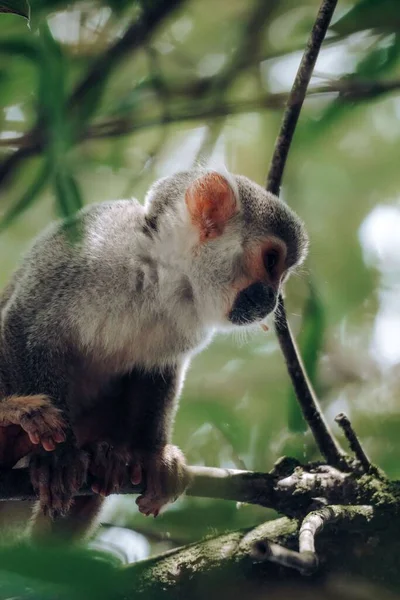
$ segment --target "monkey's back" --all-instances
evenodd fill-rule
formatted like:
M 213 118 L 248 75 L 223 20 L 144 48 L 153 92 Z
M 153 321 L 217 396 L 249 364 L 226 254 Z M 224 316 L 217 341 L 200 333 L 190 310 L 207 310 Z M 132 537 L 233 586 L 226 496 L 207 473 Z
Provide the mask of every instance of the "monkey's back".
M 72 362 L 79 360 L 79 353 L 75 317 L 82 312 L 87 301 L 115 292 L 115 282 L 121 274 L 113 272 L 118 265 L 113 261 L 108 266 L 104 250 L 99 242 L 97 255 L 93 249 L 97 245 L 87 241 L 88 236 L 107 239 L 107 244 L 113 244 L 113 237 L 121 236 L 121 221 L 129 221 L 122 226 L 122 239 L 126 238 L 129 231 L 141 217 L 142 209 L 137 202 L 128 200 L 92 205 L 83 210 L 71 221 L 57 222 L 46 229 L 35 241 L 22 260 L 0 297 L 1 325 L 0 362 L 0 390 L 2 394 L 31 393 L 45 393 L 44 389 L 38 389 L 45 379 L 59 376 L 62 384 L 69 376 Z M 52 390 L 57 386 L 49 385 Z M 118 247 L 118 239 L 114 245 Z

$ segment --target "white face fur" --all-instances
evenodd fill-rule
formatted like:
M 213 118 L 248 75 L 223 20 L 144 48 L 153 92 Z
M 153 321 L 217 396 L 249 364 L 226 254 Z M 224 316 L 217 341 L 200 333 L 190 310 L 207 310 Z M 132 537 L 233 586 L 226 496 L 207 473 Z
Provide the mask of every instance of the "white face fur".
M 234 327 L 244 327 L 262 322 L 274 309 L 282 280 L 304 259 L 307 247 L 307 238 L 302 222 L 285 204 L 245 177 L 195 170 L 159 180 L 150 189 L 143 207 L 133 201 L 122 201 L 108 205 L 107 211 L 98 210 L 96 217 L 91 219 L 87 228 L 87 254 L 104 262 L 100 271 L 109 282 L 112 273 L 114 288 L 91 299 L 79 318 L 82 341 L 86 347 L 101 347 L 104 355 L 115 356 L 116 363 L 126 362 L 127 368 L 132 361 L 147 367 L 173 362 L 202 348 L 211 338 L 214 331 Z

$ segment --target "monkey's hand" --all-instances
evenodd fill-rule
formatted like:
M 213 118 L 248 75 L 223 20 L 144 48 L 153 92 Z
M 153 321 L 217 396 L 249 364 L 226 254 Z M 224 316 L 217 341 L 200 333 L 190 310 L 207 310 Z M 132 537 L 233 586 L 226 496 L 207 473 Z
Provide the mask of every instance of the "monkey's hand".
M 147 516 L 151 514 L 156 517 L 164 505 L 177 499 L 185 490 L 189 482 L 189 478 L 184 457 L 180 449 L 173 445 L 168 445 L 154 453 L 134 453 L 130 468 L 131 474 L 131 480 L 133 484 L 139 484 L 144 476 L 146 485 L 144 494 L 138 497 L 136 501 L 141 513 Z
M 49 454 L 39 451 L 32 456 L 30 464 L 30 475 L 32 484 L 39 497 L 41 510 L 53 518 L 67 515 L 73 501 L 73 497 L 86 480 L 89 458 L 86 452 L 77 448 L 68 440 L 63 446 L 59 446 L 55 451 Z
M 97 493 L 103 496 L 118 492 L 122 485 L 128 481 L 128 476 L 127 466 L 130 461 L 130 454 L 126 448 L 119 448 L 110 444 L 105 442 L 97 443 L 90 453 L 90 459 L 89 472 L 92 478 L 92 490 Z
M 55 449 L 57 444 L 65 441 L 66 437 L 64 430 L 66 426 L 65 421 L 63 420 L 61 411 L 54 406 L 51 401 L 46 395 L 39 394 L 30 396 L 11 396 L 5 399 L 0 402 L 0 426 L 19 425 L 27 434 L 31 443 L 37 445 L 41 444 L 46 451 L 51 451 Z

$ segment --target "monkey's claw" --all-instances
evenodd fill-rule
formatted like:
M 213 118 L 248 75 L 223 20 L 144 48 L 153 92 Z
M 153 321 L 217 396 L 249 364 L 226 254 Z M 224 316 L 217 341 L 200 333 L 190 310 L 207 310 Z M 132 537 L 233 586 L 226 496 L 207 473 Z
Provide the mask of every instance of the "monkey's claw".
M 107 443 L 100 443 L 96 445 L 90 459 L 89 471 L 92 478 L 92 490 L 97 493 L 103 496 L 107 496 L 118 491 L 127 481 L 127 467 L 129 460 L 129 454 L 126 450 L 117 448 Z
M 35 490 L 39 494 L 40 507 L 44 514 L 48 514 L 52 517 L 61 516 L 65 516 L 69 510 L 73 501 L 73 497 L 86 480 L 88 464 L 88 455 L 84 452 L 73 447 L 68 446 L 64 449 L 60 449 L 50 454 L 39 452 L 33 455 L 30 464 L 30 472 L 31 482 Z
M 168 445 L 156 453 L 144 456 L 142 461 L 142 465 L 145 476 L 146 486 L 145 493 L 138 497 L 136 501 L 140 512 L 147 516 L 151 515 L 157 517 L 162 507 L 168 503 L 176 500 L 185 490 L 189 482 L 189 478 L 183 454 L 176 446 Z

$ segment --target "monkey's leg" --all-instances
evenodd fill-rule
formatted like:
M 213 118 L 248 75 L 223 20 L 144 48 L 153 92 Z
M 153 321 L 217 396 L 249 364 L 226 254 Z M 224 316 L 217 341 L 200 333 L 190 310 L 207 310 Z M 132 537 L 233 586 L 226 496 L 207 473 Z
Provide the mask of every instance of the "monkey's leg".
M 70 403 L 73 399 L 70 392 L 75 358 L 70 348 L 61 339 L 53 338 L 51 344 L 43 344 L 39 341 L 31 340 L 29 344 L 25 345 L 24 366 L 14 387 L 24 391 L 25 395 L 45 395 L 52 399 L 53 406 L 59 410 L 65 423 L 65 441 L 57 445 L 52 452 L 47 452 L 37 446 L 32 454 L 30 464 L 30 471 L 32 484 L 39 496 L 40 504 L 43 512 L 53 516 L 67 513 L 74 496 L 86 479 L 88 459 L 87 453 L 77 447 L 76 440 L 69 421 L 69 413 Z
M 31 537 L 34 542 L 58 541 L 77 542 L 85 541 L 91 534 L 94 530 L 97 524 L 97 518 L 104 500 L 99 496 L 81 496 L 75 498 L 67 515 L 63 517 L 59 516 L 53 519 L 46 515 L 44 515 L 38 502 L 35 506 L 31 522 L 30 531 Z
M 27 434 L 31 443 L 35 445 L 41 444 L 46 451 L 54 450 L 57 444 L 65 441 L 66 437 L 64 431 L 66 424 L 63 418 L 60 410 L 55 407 L 47 396 L 42 394 L 27 396 L 10 396 L 5 398 L 0 401 L 0 426 L 19 425 Z
M 117 492 L 124 482 L 129 481 L 127 468 L 130 456 L 129 449 L 129 404 L 123 396 L 124 386 L 119 384 L 125 379 L 121 378 L 115 389 L 108 390 L 107 394 L 99 399 L 92 407 L 80 414 L 73 424 L 73 429 L 79 446 L 88 451 L 89 457 L 89 470 L 93 491 L 103 496 Z
M 137 499 L 139 510 L 145 514 L 157 515 L 163 505 L 176 499 L 184 490 L 189 482 L 183 455 L 179 449 L 169 443 L 176 404 L 176 395 L 179 378 L 179 366 L 145 373 L 142 369 L 133 370 L 129 375 L 124 376 L 121 395 L 118 399 L 118 406 L 123 407 L 119 415 L 119 429 L 114 441 L 108 464 L 106 455 L 102 466 L 97 472 L 97 488 L 102 490 L 110 491 L 110 479 L 107 474 L 113 472 L 116 454 L 120 461 L 120 473 L 111 482 L 117 489 L 119 481 L 123 480 L 125 470 L 124 459 L 124 452 L 127 447 L 129 451 L 129 461 L 128 474 L 133 484 L 139 484 L 144 478 L 146 487 L 146 492 Z
M 120 379 L 118 396 L 114 396 L 111 403 L 109 397 L 91 414 L 74 426 L 78 439 L 85 440 L 91 450 L 89 470 L 93 479 L 92 489 L 103 495 L 118 491 L 127 475 L 135 485 L 145 479 L 146 491 L 138 500 L 139 509 L 144 513 L 157 515 L 163 505 L 175 499 L 184 491 L 188 482 L 187 472 L 183 455 L 179 449 L 169 443 L 175 407 L 175 402 L 179 370 L 178 366 L 145 373 L 142 369 L 134 370 Z M 88 439 L 94 421 L 97 425 L 96 439 Z
M 131 442 L 132 455 L 130 473 L 132 483 L 139 484 L 143 477 L 145 485 L 145 492 L 135 500 L 142 514 L 157 516 L 162 507 L 169 502 L 172 502 L 183 493 L 189 482 L 188 472 L 182 452 L 175 446 L 171 444 L 173 422 L 177 406 L 177 395 L 179 387 L 181 365 L 176 365 L 152 372 L 132 374 L 130 396 L 132 407 L 133 426 Z

